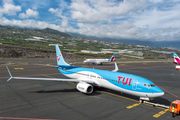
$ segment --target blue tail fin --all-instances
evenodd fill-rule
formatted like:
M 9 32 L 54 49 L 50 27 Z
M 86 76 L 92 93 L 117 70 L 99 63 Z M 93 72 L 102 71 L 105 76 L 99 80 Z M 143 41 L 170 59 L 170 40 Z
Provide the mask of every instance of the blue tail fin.
M 56 50 L 57 64 L 58 65 L 65 65 L 69 66 L 69 64 L 64 61 L 63 57 L 59 48 L 57 44 L 55 46 Z

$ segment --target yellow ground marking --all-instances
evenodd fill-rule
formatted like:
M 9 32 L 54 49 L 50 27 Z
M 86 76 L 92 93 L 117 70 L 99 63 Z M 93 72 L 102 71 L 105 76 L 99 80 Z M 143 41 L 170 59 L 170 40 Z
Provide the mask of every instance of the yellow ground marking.
M 125 64 L 119 64 L 122 65 L 127 65 Z
M 141 63 L 145 65 L 148 63 Z
M 100 91 L 103 93 L 107 94 L 118 97 L 126 99 L 131 101 L 138 102 L 140 101 L 136 100 L 126 97 L 118 95 L 104 91 Z M 148 104 L 144 103 L 142 104 L 144 104 L 152 107 L 153 105 Z M 165 108 L 157 107 L 155 108 L 157 108 L 165 110 Z M 135 104 L 134 103 L 134 105 L 135 105 Z
M 133 101 L 138 102 L 139 102 L 139 101 L 129 98 L 122 96 L 111 93 L 104 91 L 100 91 L 103 93 L 104 93 L 118 97 L 122 98 Z
M 136 103 L 134 104 L 125 108 L 130 109 L 137 106 L 141 104 L 142 103 Z
M 81 67 L 89 67 L 86 65 L 81 65 Z
M 13 68 L 16 70 L 24 70 L 24 68 Z
M 168 111 L 170 110 L 168 109 L 163 110 L 165 111 L 160 111 L 160 112 L 154 115 L 152 116 L 156 118 L 157 118 L 164 114 Z
M 72 82 L 66 81 L 71 84 L 77 85 L 77 84 Z
M 47 75 L 41 74 L 43 76 L 56 79 L 57 78 L 53 77 Z
M 49 65 L 51 64 L 47 64 L 45 65 Z

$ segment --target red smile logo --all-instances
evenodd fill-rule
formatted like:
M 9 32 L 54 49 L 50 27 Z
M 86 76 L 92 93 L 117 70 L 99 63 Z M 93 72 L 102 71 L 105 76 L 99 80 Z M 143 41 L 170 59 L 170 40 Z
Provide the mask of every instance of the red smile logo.
M 61 53 L 58 57 L 57 55 L 57 59 L 59 62 L 60 59 Z

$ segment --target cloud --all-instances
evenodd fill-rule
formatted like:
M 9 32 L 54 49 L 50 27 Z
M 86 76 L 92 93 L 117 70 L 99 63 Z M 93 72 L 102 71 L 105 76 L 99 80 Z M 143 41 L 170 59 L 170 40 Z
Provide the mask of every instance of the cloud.
M 62 15 L 62 13 L 63 9 L 55 8 L 57 9 L 51 8 L 50 7 L 48 11 L 52 13 L 61 18 L 60 22 L 61 20 L 61 26 L 64 27 L 68 27 L 68 17 Z
M 169 1 L 161 0 L 125 0 L 121 1 L 111 0 L 76 0 L 68 1 L 58 0 L 54 2 L 48 0 L 34 3 L 35 0 L 16 0 L 22 2 L 21 6 L 15 5 L 12 0 L 4 0 L 2 5 L 0 7 L 0 24 L 3 25 L 16 26 L 30 28 L 37 28 L 42 29 L 47 27 L 64 32 L 66 31 L 68 32 L 79 33 L 84 35 L 105 38 L 139 40 L 160 41 L 164 40 L 165 41 L 180 40 L 180 12 L 180 1 L 178 0 Z M 5 17 L 1 15 L 5 14 L 14 15 L 21 11 L 21 7 L 27 9 L 24 13 L 24 11 L 19 14 L 19 19 L 14 19 L 17 17 Z M 10 8 L 3 6 L 6 4 L 11 4 L 14 8 L 14 12 Z M 5 10 L 8 11 L 10 12 L 4 12 Z M 32 8 L 28 10 L 27 8 Z
M 23 20 L 16 20 L 14 19 L 10 20 L 4 17 L 1 17 L 0 20 L 0 24 L 5 26 L 9 25 L 7 26 L 13 26 L 18 27 L 16 26 L 23 28 L 34 28 L 43 29 L 48 27 L 49 28 L 55 29 L 56 30 L 64 32 L 68 31 L 73 32 L 77 32 L 75 29 L 70 26 L 66 27 L 68 26 L 64 27 L 60 25 L 52 24 L 51 24 L 47 22 L 43 21 L 33 20 L 27 20 L 29 19 Z
M 49 10 L 48 11 L 54 14 L 59 17 L 62 17 L 62 10 L 58 8 L 54 9 L 55 8 L 49 8 Z
M 52 13 L 53 14 L 54 14 L 60 18 L 62 19 L 60 19 L 61 23 L 61 26 L 64 27 L 68 27 L 68 17 L 67 17 L 63 15 L 62 14 L 63 9 L 64 9 L 66 8 L 62 5 L 65 4 L 66 7 L 67 4 L 61 1 L 61 3 L 62 3 L 64 4 L 60 4 L 61 8 L 55 8 L 57 9 L 51 8 L 50 7 L 48 11 Z
M 2 4 L 3 2 L 2 8 L 0 5 L 0 16 L 3 16 L 1 15 L 6 14 L 10 16 L 12 15 L 16 15 L 16 12 L 20 12 L 21 10 L 21 6 L 16 5 L 18 6 L 14 5 L 14 4 L 12 0 L 3 0 Z
M 156 3 L 163 2 L 163 0 L 149 0 L 149 2 Z
M 23 19 L 31 17 L 38 18 L 39 13 L 37 12 L 39 11 L 36 11 L 29 9 L 25 11 L 27 12 L 25 13 L 21 13 L 19 14 L 19 18 L 23 18 Z
M 141 28 L 145 28 L 144 32 L 142 33 L 150 35 L 152 40 L 153 39 L 157 41 L 169 40 L 180 40 L 180 38 L 178 39 L 174 36 L 180 31 L 180 12 L 179 14 L 180 8 L 180 4 L 174 4 L 173 6 L 169 7 L 164 7 L 165 5 L 160 9 L 156 7 L 156 8 L 149 9 L 143 10 L 145 11 L 138 15 L 135 14 L 131 16 L 134 21 L 134 26 Z M 167 37 L 168 36 L 170 37 Z
M 89 2 L 81 0 L 74 0 L 73 2 L 72 0 L 71 7 L 70 5 L 72 15 L 70 16 L 74 19 L 77 19 L 79 22 L 92 23 L 103 21 L 108 21 L 108 20 L 113 18 L 114 17 L 120 17 L 129 13 L 137 10 L 146 7 L 146 0 L 132 0 L 116 1 L 96 0 L 90 0 Z
M 140 39 L 142 38 L 147 39 L 145 35 L 143 33 L 142 35 L 142 30 L 143 29 L 134 27 L 133 22 L 134 21 L 122 21 L 124 22 L 120 22 L 115 24 L 111 24 L 107 25 L 108 24 L 101 25 L 97 25 L 89 24 L 79 23 L 78 25 L 80 29 L 79 28 L 79 33 L 82 34 L 89 36 L 94 36 L 104 38 L 110 38 L 117 39 L 115 38 L 122 39 L 133 39 L 131 38 L 138 40 L 136 39 Z

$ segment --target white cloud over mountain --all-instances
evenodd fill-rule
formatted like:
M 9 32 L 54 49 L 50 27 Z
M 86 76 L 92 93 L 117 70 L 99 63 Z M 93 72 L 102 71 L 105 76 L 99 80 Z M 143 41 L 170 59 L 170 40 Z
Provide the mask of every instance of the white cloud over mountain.
M 25 11 L 27 12 L 25 13 L 21 13 L 19 14 L 19 18 L 23 18 L 23 19 L 31 17 L 38 18 L 39 13 L 38 12 L 31 9 L 29 9 Z
M 0 4 L 0 25 L 6 25 L 33 28 L 38 28 L 42 29 L 48 27 L 64 32 L 64 31 L 78 33 L 85 35 L 100 37 L 105 38 L 105 37 L 117 39 L 121 39 L 159 41 L 165 41 L 180 40 L 180 4 L 180 0 L 164 1 L 166 0 L 124 0 L 120 1 L 112 0 L 74 0 L 70 1 L 60 0 L 56 1 L 46 0 L 43 1 L 39 0 L 3 0 Z

